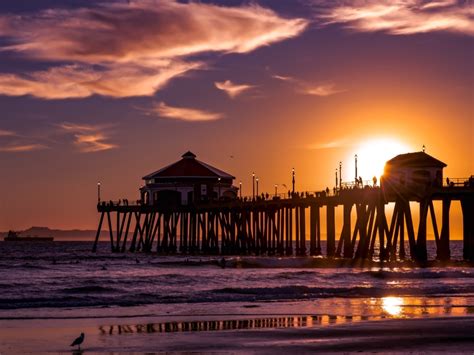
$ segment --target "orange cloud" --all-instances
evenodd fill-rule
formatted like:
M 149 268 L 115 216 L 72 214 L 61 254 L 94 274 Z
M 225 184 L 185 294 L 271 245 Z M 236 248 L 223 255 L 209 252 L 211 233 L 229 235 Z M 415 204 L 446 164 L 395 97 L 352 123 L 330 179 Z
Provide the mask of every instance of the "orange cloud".
M 327 84 L 311 85 L 306 84 L 302 85 L 298 90 L 302 93 L 309 95 L 320 96 L 324 97 L 336 94 L 344 91 L 346 90 L 337 89 L 333 83 L 332 83 Z
M 0 129 L 0 137 L 4 137 L 15 136 L 16 134 L 15 132 L 7 130 L 4 130 Z
M 319 142 L 311 144 L 310 144 L 306 147 L 311 150 L 332 149 L 340 148 L 348 146 L 348 144 L 347 139 L 339 139 L 341 140 L 336 140 L 325 142 Z
M 362 2 L 353 0 L 345 3 L 346 5 L 337 6 L 324 11 L 319 17 L 326 20 L 326 24 L 335 23 L 343 23 L 353 30 L 362 31 L 383 31 L 396 35 L 404 35 L 437 31 L 444 31 L 455 32 L 474 36 L 474 10 L 469 1 L 463 3 L 449 0 L 429 2 L 418 0 L 396 0 L 387 2 L 375 1 L 368 1 Z
M 341 89 L 337 89 L 335 83 L 330 83 L 318 84 L 310 83 L 294 78 L 290 76 L 276 75 L 272 75 L 273 78 L 290 83 L 294 84 L 294 89 L 298 92 L 304 94 L 324 97 L 336 94 L 345 91 Z
M 26 144 L 24 145 L 11 145 L 0 147 L 0 152 L 8 152 L 12 153 L 19 152 L 28 152 L 32 151 L 45 149 L 49 147 L 46 146 L 41 144 Z
M 216 87 L 220 90 L 224 91 L 230 98 L 234 98 L 238 96 L 244 92 L 254 87 L 253 85 L 241 84 L 236 84 L 230 81 L 231 80 L 225 80 L 227 81 L 220 82 L 216 82 L 214 83 Z
M 118 145 L 107 142 L 108 136 L 104 133 L 102 131 L 111 125 L 81 125 L 73 123 L 68 122 L 64 122 L 58 125 L 59 128 L 68 133 L 73 133 L 74 137 L 74 143 L 80 152 L 86 153 L 103 151 L 118 148 Z
M 0 94 L 15 96 L 30 95 L 45 99 L 84 98 L 95 94 L 115 97 L 148 96 L 152 95 L 159 89 L 166 85 L 169 80 L 190 70 L 199 67 L 200 63 L 168 62 L 164 64 L 151 67 L 128 65 L 111 65 L 101 70 L 82 65 L 70 65 L 54 67 L 47 70 L 20 75 L 16 74 L 0 74 Z
M 105 135 L 100 133 L 94 134 L 75 134 L 75 144 L 79 149 L 80 151 L 85 153 L 96 152 L 113 149 L 118 147 L 117 145 L 105 142 L 104 140 L 108 138 Z
M 52 9 L 35 14 L 18 16 L 6 15 L 0 16 L 0 36 L 8 38 L 11 45 L 4 46 L 0 50 L 17 52 L 29 58 L 51 61 L 74 63 L 70 65 L 58 65 L 45 70 L 22 75 L 0 74 L 0 94 L 11 95 L 31 95 L 46 99 L 85 97 L 95 94 L 114 97 L 151 96 L 171 79 L 204 65 L 193 61 L 187 61 L 185 57 L 205 52 L 244 53 L 300 34 L 307 27 L 308 21 L 299 18 L 289 19 L 281 17 L 271 10 L 255 5 L 230 7 L 199 3 L 184 3 L 168 0 L 138 0 L 127 3 L 105 3 L 95 8 L 63 9 Z
M 223 118 L 223 114 L 206 111 L 192 108 L 176 107 L 170 106 L 163 102 L 154 105 L 152 109 L 148 110 L 145 110 L 147 114 L 152 114 L 160 116 L 160 117 L 174 119 L 188 121 L 210 121 L 217 120 Z

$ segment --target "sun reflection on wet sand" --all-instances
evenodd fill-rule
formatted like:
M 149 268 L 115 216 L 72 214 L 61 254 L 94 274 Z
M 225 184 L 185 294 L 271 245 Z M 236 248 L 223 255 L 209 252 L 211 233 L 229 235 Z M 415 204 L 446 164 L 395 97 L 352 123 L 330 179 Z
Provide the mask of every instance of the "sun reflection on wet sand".
M 382 305 L 383 311 L 394 317 L 401 317 L 402 315 L 402 306 L 404 303 L 404 301 L 402 297 L 383 297 L 382 300 Z

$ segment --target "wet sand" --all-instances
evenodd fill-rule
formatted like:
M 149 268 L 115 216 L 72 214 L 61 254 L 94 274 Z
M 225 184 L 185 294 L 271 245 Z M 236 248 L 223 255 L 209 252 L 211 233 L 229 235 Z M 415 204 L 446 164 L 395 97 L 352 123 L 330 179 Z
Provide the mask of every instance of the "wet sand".
M 282 353 L 290 351 L 299 353 L 320 351 L 325 352 L 459 352 L 472 353 L 474 349 L 474 317 L 439 317 L 435 318 L 360 320 L 343 323 L 319 323 L 308 317 L 294 316 L 273 316 L 267 315 L 259 317 L 203 317 L 189 316 L 162 318 L 106 318 L 19 320 L 0 320 L 0 354 L 52 353 L 75 352 L 69 345 L 82 331 L 87 335 L 81 353 L 117 353 L 128 352 L 139 353 L 162 352 L 208 352 Z

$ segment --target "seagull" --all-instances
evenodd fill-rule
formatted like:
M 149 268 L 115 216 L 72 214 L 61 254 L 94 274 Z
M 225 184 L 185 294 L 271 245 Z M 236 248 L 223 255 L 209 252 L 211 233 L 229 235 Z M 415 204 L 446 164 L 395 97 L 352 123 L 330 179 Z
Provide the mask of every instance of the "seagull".
M 69 346 L 73 346 L 77 345 L 79 350 L 80 350 L 80 345 L 83 343 L 84 339 L 84 333 L 81 333 L 81 335 L 73 341 L 73 343 Z

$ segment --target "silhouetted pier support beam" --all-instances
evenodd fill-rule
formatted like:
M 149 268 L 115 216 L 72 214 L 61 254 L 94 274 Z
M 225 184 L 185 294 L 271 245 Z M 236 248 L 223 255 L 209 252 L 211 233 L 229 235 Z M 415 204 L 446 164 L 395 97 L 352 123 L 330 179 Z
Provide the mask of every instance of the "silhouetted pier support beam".
M 319 205 L 311 205 L 310 208 L 310 255 L 314 256 L 315 255 L 321 255 L 320 234 L 320 216 Z
M 351 217 L 352 203 L 347 203 L 343 205 L 343 226 L 340 238 L 338 243 L 336 252 L 336 256 L 340 257 L 343 249 L 343 258 L 352 258 L 353 254 L 353 249 L 351 239 Z
M 353 256 L 353 248 L 351 240 L 351 218 L 352 204 L 345 204 L 344 207 L 344 217 L 343 215 L 344 222 L 343 229 L 341 237 L 343 240 L 344 247 L 343 250 L 343 254 L 344 258 L 352 258 Z
M 98 241 L 101 231 L 103 221 L 104 217 L 104 212 L 101 212 L 100 220 L 99 223 L 95 239 L 93 246 L 92 252 L 96 252 L 97 248 Z
M 293 254 L 293 249 L 292 245 L 293 233 L 292 235 L 293 230 L 292 221 L 293 211 L 291 207 L 287 207 L 285 213 L 286 213 L 285 217 L 286 223 L 285 222 L 286 228 L 286 255 L 289 256 Z
M 331 204 L 328 204 L 326 208 L 327 212 L 326 214 L 327 242 L 327 256 L 330 257 L 334 257 L 335 255 L 335 206 Z
M 299 232 L 300 234 L 298 240 L 297 238 L 297 243 L 299 239 L 299 245 L 297 244 L 297 255 L 302 256 L 306 255 L 306 226 L 305 211 L 305 207 L 300 206 L 302 207 L 297 207 L 298 210 L 299 208 Z
M 474 198 L 470 197 L 461 200 L 461 204 L 463 217 L 463 257 L 465 260 L 474 261 Z
M 450 227 L 449 214 L 451 203 L 451 199 L 442 199 L 442 223 L 440 239 L 439 244 L 437 248 L 437 259 L 442 260 L 450 260 Z
M 389 256 L 388 249 L 389 246 L 384 242 L 386 242 L 385 233 L 387 229 L 385 211 L 385 205 L 383 201 L 379 198 L 377 202 L 376 209 L 377 213 L 376 222 L 376 226 L 373 230 L 378 230 L 379 240 L 379 257 L 381 261 L 388 260 Z
M 427 218 L 429 203 L 427 200 L 421 200 L 419 204 L 420 211 L 419 214 L 419 225 L 416 246 L 416 259 L 419 261 L 427 261 Z

